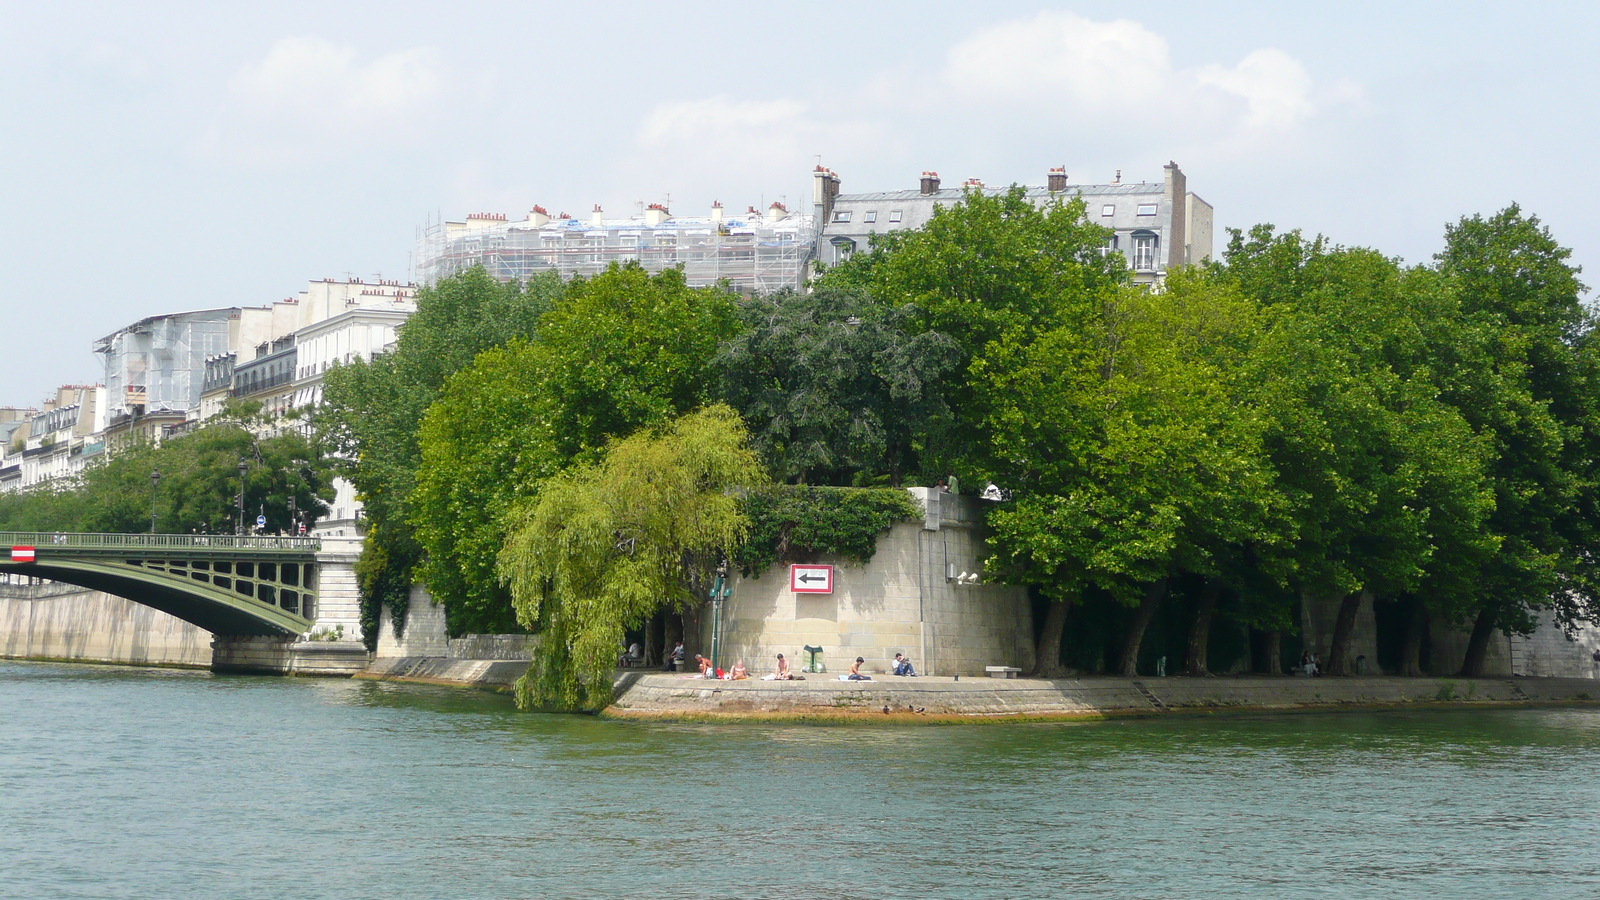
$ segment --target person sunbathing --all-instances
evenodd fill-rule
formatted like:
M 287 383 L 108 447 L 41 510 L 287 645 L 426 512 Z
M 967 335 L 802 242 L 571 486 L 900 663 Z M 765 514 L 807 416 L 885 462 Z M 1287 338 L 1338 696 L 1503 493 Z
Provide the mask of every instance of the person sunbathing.
M 855 681 L 871 681 L 871 677 L 861 673 L 860 669 L 864 662 L 864 658 L 858 656 L 855 661 L 851 666 L 846 680 Z
M 750 677 L 743 660 L 741 658 L 732 669 L 729 674 L 728 680 L 744 680 Z
M 791 680 L 793 676 L 790 670 L 789 664 L 782 653 L 777 655 L 776 669 L 774 673 L 774 680 Z M 1600 651 L 1597 651 L 1597 656 L 1600 656 Z

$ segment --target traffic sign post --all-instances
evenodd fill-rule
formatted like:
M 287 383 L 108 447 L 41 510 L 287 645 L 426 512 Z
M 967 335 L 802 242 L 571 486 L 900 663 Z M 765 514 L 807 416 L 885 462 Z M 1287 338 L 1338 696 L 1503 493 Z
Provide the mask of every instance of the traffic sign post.
M 834 567 L 830 565 L 798 565 L 791 565 L 790 590 L 797 593 L 820 593 L 827 594 L 833 592 L 833 581 Z
M 258 515 L 256 522 L 257 527 L 260 528 L 265 526 L 267 521 L 265 515 Z

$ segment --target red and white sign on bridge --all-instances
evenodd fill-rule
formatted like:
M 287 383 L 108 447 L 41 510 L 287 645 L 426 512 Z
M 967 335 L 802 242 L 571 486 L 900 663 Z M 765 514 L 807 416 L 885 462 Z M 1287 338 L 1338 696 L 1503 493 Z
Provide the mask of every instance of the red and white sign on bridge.
M 34 563 L 36 558 L 35 548 L 31 546 L 13 546 L 11 549 L 10 561 L 14 563 Z

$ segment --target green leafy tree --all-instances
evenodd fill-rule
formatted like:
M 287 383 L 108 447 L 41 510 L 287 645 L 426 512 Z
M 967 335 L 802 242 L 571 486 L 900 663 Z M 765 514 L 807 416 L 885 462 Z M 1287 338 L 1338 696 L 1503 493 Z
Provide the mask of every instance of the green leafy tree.
M 764 483 L 766 474 L 736 411 L 718 404 L 615 442 L 597 462 L 577 466 L 544 482 L 534 498 L 522 502 L 510 520 L 510 534 L 498 562 L 510 588 L 519 620 L 542 635 L 530 671 L 518 684 L 518 701 L 526 706 L 567 710 L 603 708 L 612 701 L 611 672 L 626 628 L 638 626 L 660 610 L 686 609 L 701 602 L 716 565 L 739 545 L 748 527 L 734 492 Z
M 411 525 L 411 505 L 422 454 L 418 433 L 426 410 L 438 398 L 446 379 L 472 362 L 480 353 L 515 339 L 532 339 L 540 318 L 565 288 L 556 274 L 536 276 L 525 285 L 499 283 L 478 266 L 419 291 L 416 311 L 399 330 L 394 352 L 332 368 L 325 376 L 323 402 L 313 420 L 319 435 L 346 463 L 345 473 L 362 499 L 369 527 L 360 572 L 362 592 L 362 630 L 370 647 L 377 639 L 379 605 L 388 605 L 397 625 L 401 627 L 415 568 L 424 554 Z
M 776 480 L 839 485 L 864 485 L 883 480 L 893 485 L 921 471 L 917 442 L 920 432 L 950 421 L 951 411 L 945 399 L 946 381 L 961 359 L 951 338 L 936 331 L 917 331 L 921 310 L 912 304 L 887 305 L 875 301 L 861 288 L 823 285 L 809 294 L 784 293 L 740 300 L 741 331 L 725 344 L 719 356 L 723 398 L 743 415 Z
M 1437 269 L 1454 290 L 1463 319 L 1487 335 L 1481 355 L 1452 374 L 1446 395 L 1493 445 L 1491 480 L 1495 506 L 1486 526 L 1498 543 L 1497 551 L 1473 575 L 1478 588 L 1462 675 L 1482 675 L 1490 636 L 1496 631 L 1529 633 L 1536 612 L 1550 610 L 1563 625 L 1600 621 L 1600 573 L 1593 553 L 1600 508 L 1596 462 L 1600 457 L 1600 371 L 1595 368 L 1593 317 L 1580 301 L 1583 286 L 1566 250 L 1537 219 L 1513 206 L 1493 216 L 1465 218 L 1447 229 L 1445 250 L 1437 257 Z
M 488 354 L 449 380 L 439 400 L 428 411 L 421 429 L 421 454 L 410 520 L 424 555 L 419 575 L 449 612 L 452 630 L 500 630 L 514 625 L 509 596 L 492 569 L 493 554 L 506 538 L 503 516 L 516 501 L 531 496 L 540 480 L 569 465 L 594 460 L 608 441 L 699 407 L 712 397 L 716 379 L 712 361 L 720 345 L 735 333 L 738 324 L 732 295 L 717 288 L 689 288 L 677 269 L 652 276 L 636 265 L 613 267 L 594 278 L 575 280 L 539 323 L 537 339 Z
M 913 305 L 919 314 L 901 327 L 910 335 L 937 334 L 955 343 L 955 376 L 944 380 L 940 397 L 952 413 L 919 422 L 915 440 L 922 470 L 933 475 L 953 472 L 974 483 L 1008 466 L 997 457 L 988 398 L 979 392 L 1006 376 L 1002 369 L 1041 334 L 1088 334 L 1099 319 L 1104 303 L 1129 280 L 1123 257 L 1105 251 L 1110 232 L 1087 221 L 1082 200 L 1035 205 L 1020 187 L 995 196 L 970 191 L 960 203 L 937 210 L 925 227 L 875 237 L 870 248 L 821 276 L 820 287 L 859 287 L 885 306 Z

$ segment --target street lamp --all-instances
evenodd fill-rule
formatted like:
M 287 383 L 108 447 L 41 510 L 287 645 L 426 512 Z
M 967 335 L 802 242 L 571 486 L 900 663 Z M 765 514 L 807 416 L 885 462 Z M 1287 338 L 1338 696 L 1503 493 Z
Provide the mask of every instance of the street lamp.
M 157 530 L 157 522 L 158 512 L 157 508 L 158 494 L 158 487 L 161 475 L 158 469 L 153 469 L 150 477 L 152 485 L 151 534 L 154 535 Z
M 240 486 L 237 501 L 238 515 L 237 534 L 241 536 L 245 534 L 244 518 L 245 504 L 245 491 L 246 477 L 248 470 L 248 461 L 242 457 L 239 462 Z
M 728 564 L 724 557 L 717 566 L 716 575 L 711 594 L 713 609 L 712 663 L 714 668 L 720 667 L 720 655 L 722 632 L 722 619 L 723 603 L 731 593 L 731 585 L 727 584 Z
M 294 537 L 297 533 L 296 526 L 298 519 L 296 499 L 291 492 L 287 500 L 288 511 L 289 515 L 289 535 Z

